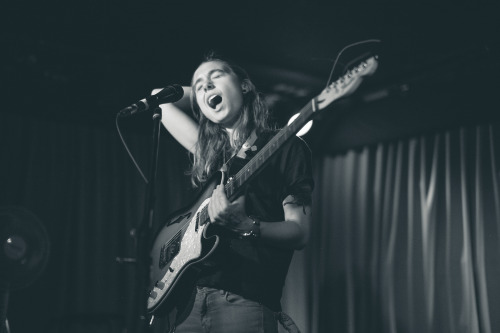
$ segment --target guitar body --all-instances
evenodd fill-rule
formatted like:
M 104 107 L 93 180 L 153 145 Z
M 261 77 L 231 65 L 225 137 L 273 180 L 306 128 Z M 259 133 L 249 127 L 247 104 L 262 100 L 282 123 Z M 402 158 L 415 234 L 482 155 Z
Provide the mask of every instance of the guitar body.
M 157 312 L 161 304 L 162 312 L 167 311 L 185 300 L 186 295 L 182 293 L 174 293 L 174 289 L 187 290 L 192 290 L 197 269 L 195 265 L 208 257 L 215 249 L 219 242 L 219 237 L 215 234 L 208 237 L 206 232 L 209 228 L 207 207 L 214 188 L 218 184 L 215 178 L 205 188 L 192 205 L 176 212 L 170 216 L 165 224 L 158 232 L 153 243 L 151 253 L 150 284 L 149 288 L 150 294 L 147 304 L 148 313 Z

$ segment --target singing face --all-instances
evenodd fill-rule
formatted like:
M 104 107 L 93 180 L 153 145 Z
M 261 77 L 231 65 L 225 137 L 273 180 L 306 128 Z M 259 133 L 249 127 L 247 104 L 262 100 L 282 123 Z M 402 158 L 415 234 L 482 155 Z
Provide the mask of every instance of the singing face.
M 211 121 L 215 123 L 220 124 L 226 128 L 231 129 L 237 121 L 242 111 L 243 99 L 242 85 L 239 79 L 233 71 L 224 63 L 220 61 L 210 61 L 201 64 L 194 73 L 192 81 L 192 85 L 195 95 L 196 101 L 202 113 Z

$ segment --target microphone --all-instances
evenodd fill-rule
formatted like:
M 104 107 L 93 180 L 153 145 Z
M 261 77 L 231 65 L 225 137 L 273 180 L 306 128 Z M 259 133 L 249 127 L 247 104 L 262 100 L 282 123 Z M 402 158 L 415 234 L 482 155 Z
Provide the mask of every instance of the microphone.
M 127 117 L 156 107 L 162 104 L 175 102 L 179 100 L 184 96 L 184 92 L 181 86 L 177 84 L 166 87 L 157 93 L 141 100 L 119 111 L 118 116 L 121 117 Z

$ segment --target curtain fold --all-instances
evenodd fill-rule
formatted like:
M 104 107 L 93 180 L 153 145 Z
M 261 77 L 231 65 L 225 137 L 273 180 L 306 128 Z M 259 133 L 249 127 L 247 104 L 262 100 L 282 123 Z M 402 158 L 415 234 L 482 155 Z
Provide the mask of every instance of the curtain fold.
M 499 250 L 500 210 L 497 160 L 499 156 L 499 123 L 450 130 L 394 142 L 384 143 L 332 157 L 324 157 L 315 161 L 317 185 L 314 196 L 314 221 L 311 244 L 304 251 L 308 266 L 292 267 L 292 274 L 304 268 L 311 272 L 302 283 L 309 292 L 307 303 L 310 309 L 306 322 L 301 323 L 306 332 L 500 332 L 500 319 L 492 313 L 500 304 L 500 291 L 497 281 L 500 271 Z

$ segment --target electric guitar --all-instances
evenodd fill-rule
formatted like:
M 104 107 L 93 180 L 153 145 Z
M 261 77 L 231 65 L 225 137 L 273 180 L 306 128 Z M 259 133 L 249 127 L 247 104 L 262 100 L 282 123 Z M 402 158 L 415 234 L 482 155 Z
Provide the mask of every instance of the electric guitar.
M 209 182 L 202 193 L 192 205 L 173 214 L 157 234 L 152 245 L 151 258 L 149 296 L 147 303 L 147 310 L 149 314 L 156 313 L 159 309 L 172 307 L 174 302 L 179 300 L 179 289 L 185 288 L 183 280 L 188 280 L 197 270 L 196 264 L 201 262 L 213 253 L 219 242 L 219 236 L 207 234 L 210 224 L 208 209 L 210 197 L 218 181 L 214 180 Z M 224 185 L 225 192 L 230 202 L 234 200 L 243 192 L 246 185 L 262 168 L 272 155 L 300 130 L 317 112 L 324 109 L 334 101 L 355 91 L 365 77 L 374 73 L 378 65 L 377 57 L 373 56 L 362 62 L 326 88 L 300 111 L 300 115 L 290 124 L 282 129 L 263 147 L 255 155 L 245 166 Z

